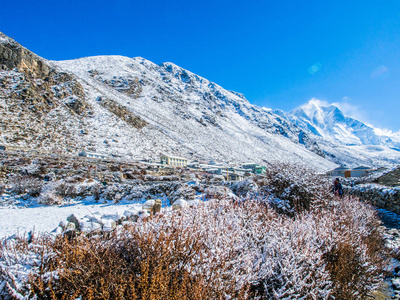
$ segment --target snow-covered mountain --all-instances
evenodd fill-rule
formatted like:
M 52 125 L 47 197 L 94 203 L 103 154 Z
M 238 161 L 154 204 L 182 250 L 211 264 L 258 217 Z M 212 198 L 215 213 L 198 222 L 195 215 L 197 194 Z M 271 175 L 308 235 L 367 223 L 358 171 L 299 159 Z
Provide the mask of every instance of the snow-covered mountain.
M 384 160 L 391 160 L 396 161 L 398 156 L 396 152 L 400 151 L 400 135 L 375 128 L 351 117 L 347 116 L 336 106 L 316 99 L 312 99 L 306 104 L 288 113 L 284 113 L 280 111 L 275 112 L 285 117 L 290 121 L 309 133 L 317 142 L 328 155 L 335 153 L 347 164 L 349 163 L 348 159 L 344 159 L 338 152 L 337 148 L 344 152 L 354 152 L 356 157 L 364 160 L 363 156 L 371 156 L 375 151 L 374 158 L 380 157 Z M 368 164 L 373 165 L 372 160 Z M 339 163 L 341 161 L 335 160 Z
M 0 125 L 2 132 L 0 143 L 10 146 L 76 155 L 82 149 L 135 159 L 146 158 L 158 158 L 161 153 L 183 156 L 187 158 L 241 163 L 250 161 L 266 164 L 278 162 L 297 163 L 322 171 L 333 168 L 338 164 L 350 164 L 354 163 L 375 165 L 400 161 L 399 153 L 382 156 L 381 150 L 363 149 L 356 153 L 347 150 L 346 146 L 326 140 L 322 131 L 317 135 L 300 121 L 296 122 L 293 116 L 252 105 L 242 94 L 226 90 L 214 83 L 172 63 L 155 64 L 143 58 L 130 58 L 119 56 L 98 56 L 66 61 L 48 61 L 34 54 L 0 32 Z
M 339 142 L 345 145 L 384 145 L 399 149 L 400 144 L 400 138 L 398 141 L 396 136 L 392 135 L 392 137 L 383 135 L 383 133 L 372 127 L 360 121 L 345 115 L 339 108 L 333 105 L 324 105 L 322 101 L 312 99 L 306 104 L 292 111 L 288 114 L 288 118 L 294 123 L 302 128 L 310 131 L 314 134 L 331 141 Z
M 108 106 L 103 104 L 110 101 L 117 105 L 123 107 L 136 116 L 145 121 L 147 125 L 130 133 L 126 133 L 126 138 L 118 138 L 120 144 L 112 148 L 120 154 L 126 154 L 127 148 L 134 157 L 158 156 L 162 152 L 171 153 L 187 157 L 210 160 L 239 162 L 256 161 L 261 163 L 282 161 L 304 163 L 315 160 L 311 165 L 320 168 L 320 166 L 330 167 L 331 163 L 322 158 L 323 153 L 318 146 L 303 130 L 277 115 L 251 104 L 240 94 L 228 91 L 217 85 L 172 63 L 155 64 L 142 58 L 130 58 L 118 56 L 100 56 L 50 63 L 55 67 L 75 75 L 87 92 L 87 101 L 98 110 L 94 115 L 100 115 L 102 110 Z M 95 127 L 102 126 L 109 127 L 111 120 L 103 123 L 101 119 L 92 118 L 88 121 Z M 111 150 L 98 144 L 96 148 L 105 151 Z M 121 125 L 119 130 L 126 127 Z M 106 132 L 102 130 L 102 135 Z

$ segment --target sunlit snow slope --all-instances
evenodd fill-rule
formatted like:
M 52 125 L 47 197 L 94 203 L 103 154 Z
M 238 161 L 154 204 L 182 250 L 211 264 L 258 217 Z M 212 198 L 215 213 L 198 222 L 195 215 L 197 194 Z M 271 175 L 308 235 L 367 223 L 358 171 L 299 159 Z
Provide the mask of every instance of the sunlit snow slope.
M 135 157 L 158 157 L 160 153 L 170 153 L 192 158 L 221 161 L 240 162 L 253 161 L 263 163 L 284 162 L 305 164 L 320 170 L 329 169 L 335 165 L 315 153 L 323 154 L 313 140 L 310 140 L 304 131 L 277 115 L 251 104 L 240 94 L 227 91 L 218 85 L 179 67 L 171 63 L 155 64 L 142 58 L 130 58 L 118 56 L 99 56 L 68 61 L 50 62 L 56 67 L 73 74 L 77 77 L 87 93 L 87 100 L 92 106 L 94 110 L 93 118 L 88 120 L 87 127 L 89 131 L 88 136 L 92 136 L 97 151 L 117 153 L 121 155 L 129 154 Z M 107 101 L 111 101 L 144 120 L 148 124 L 142 128 L 133 128 L 105 109 Z

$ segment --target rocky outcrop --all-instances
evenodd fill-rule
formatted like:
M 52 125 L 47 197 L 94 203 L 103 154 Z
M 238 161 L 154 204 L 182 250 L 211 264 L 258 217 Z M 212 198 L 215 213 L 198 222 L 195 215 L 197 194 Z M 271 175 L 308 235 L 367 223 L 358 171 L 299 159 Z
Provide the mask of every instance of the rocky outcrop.
M 398 167 L 386 173 L 381 176 L 374 181 L 376 183 L 382 185 L 393 187 L 399 187 L 400 185 L 400 167 Z
M 68 122 L 76 122 L 84 116 L 91 116 L 92 108 L 86 101 L 84 89 L 74 76 L 51 66 L 46 60 L 34 54 L 0 32 L 0 130 L 5 143 L 13 146 L 34 149 L 52 148 L 56 147 L 62 151 L 77 151 L 79 146 Z
M 122 105 L 110 99 L 105 98 L 101 97 L 99 97 L 96 99 L 99 104 L 105 108 L 106 108 L 115 115 L 127 123 L 138 129 L 141 129 L 147 125 L 147 124 L 148 123 L 138 116 L 135 116 L 131 111 L 130 113 L 129 109 Z
M 7 36 L 0 32 L 0 41 L 2 41 L 0 44 L 0 65 L 3 65 L 9 69 L 17 68 L 28 75 L 34 77 L 48 76 L 50 74 L 51 68 L 38 56 L 34 54 L 30 51 L 23 47 Z

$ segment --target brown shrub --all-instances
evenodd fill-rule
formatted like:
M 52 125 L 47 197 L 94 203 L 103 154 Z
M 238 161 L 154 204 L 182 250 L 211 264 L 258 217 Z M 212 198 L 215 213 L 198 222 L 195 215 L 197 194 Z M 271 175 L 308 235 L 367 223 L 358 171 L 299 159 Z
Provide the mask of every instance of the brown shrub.
M 343 230 L 337 231 L 337 237 L 323 256 L 327 264 L 326 267 L 330 274 L 334 285 L 333 295 L 338 299 L 365 299 L 369 297 L 372 290 L 377 289 L 381 283 L 386 272 L 384 270 L 390 256 L 389 250 L 385 247 L 382 229 L 379 227 L 380 223 L 373 209 L 359 202 L 358 199 L 346 198 L 331 205 L 333 223 L 332 225 Z
M 255 200 L 231 201 L 224 199 L 209 202 L 195 209 L 182 210 L 174 214 L 158 215 L 112 234 L 89 238 L 82 235 L 70 240 L 59 237 L 55 241 L 49 240 L 44 243 L 34 240 L 40 247 L 40 268 L 32 274 L 28 282 L 32 294 L 42 299 L 97 299 L 253 299 L 259 297 L 263 299 L 367 299 L 383 280 L 382 269 L 386 262 L 381 230 L 374 211 L 368 206 L 353 199 L 344 198 L 339 201 L 327 202 L 308 212 L 297 214 L 294 218 L 278 214 L 264 202 Z M 2 249 L 0 253 L 15 254 L 17 263 L 25 256 L 15 250 Z M 24 254 L 30 258 L 30 252 Z
M 199 238 L 199 231 L 193 235 L 183 233 L 184 226 L 179 227 L 157 233 L 153 231 L 146 235 L 133 231 L 127 231 L 125 236 L 104 236 L 100 239 L 91 239 L 81 236 L 71 241 L 63 238 L 59 238 L 47 246 L 58 254 L 46 261 L 45 266 L 40 274 L 31 276 L 30 280 L 31 292 L 42 299 L 74 299 L 82 295 L 84 299 L 215 299 L 220 298 L 224 295 L 217 289 L 213 289 L 203 276 L 194 276 L 187 270 L 194 257 L 202 251 L 202 242 Z M 57 272 L 56 276 L 52 277 L 47 275 Z
M 14 193 L 18 195 L 27 193 L 28 194 L 33 197 L 36 197 L 40 195 L 42 188 L 44 184 L 43 181 L 40 180 L 32 176 L 27 175 L 21 176 L 20 175 L 13 177 L 10 181 L 11 188 L 11 192 Z

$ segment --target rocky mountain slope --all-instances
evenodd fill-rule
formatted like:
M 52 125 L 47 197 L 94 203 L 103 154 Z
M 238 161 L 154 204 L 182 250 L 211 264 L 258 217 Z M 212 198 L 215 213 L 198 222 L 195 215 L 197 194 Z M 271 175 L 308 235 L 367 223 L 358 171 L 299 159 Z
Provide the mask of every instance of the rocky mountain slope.
M 118 56 L 99 56 L 66 61 L 48 61 L 39 57 L 4 35 L 0 33 L 0 128 L 2 132 L 0 143 L 14 147 L 64 153 L 75 155 L 82 150 L 96 151 L 112 155 L 136 159 L 147 158 L 158 158 L 161 153 L 183 156 L 188 158 L 241 163 L 250 161 L 266 164 L 277 162 L 298 163 L 322 171 L 335 167 L 335 163 L 379 163 L 382 157 L 373 149 L 369 152 L 362 149 L 356 154 L 326 140 L 285 115 L 250 104 L 241 94 L 229 91 L 172 63 L 155 64 L 142 58 L 130 58 Z M 400 155 L 394 156 L 388 162 L 400 161 Z

